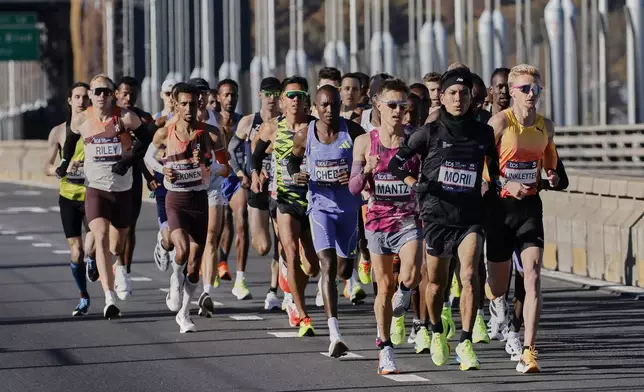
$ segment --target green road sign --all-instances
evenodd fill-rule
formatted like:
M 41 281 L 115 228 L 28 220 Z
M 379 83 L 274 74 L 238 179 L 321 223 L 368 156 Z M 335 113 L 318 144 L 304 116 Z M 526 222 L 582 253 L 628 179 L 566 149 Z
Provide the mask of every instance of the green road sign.
M 37 14 L 30 12 L 18 12 L 16 13 L 0 13 L 0 26 L 7 25 L 27 25 L 31 26 L 37 24 Z
M 0 61 L 16 60 L 17 61 L 35 61 L 40 60 L 40 31 L 36 26 L 22 27 L 10 27 L 0 25 Z

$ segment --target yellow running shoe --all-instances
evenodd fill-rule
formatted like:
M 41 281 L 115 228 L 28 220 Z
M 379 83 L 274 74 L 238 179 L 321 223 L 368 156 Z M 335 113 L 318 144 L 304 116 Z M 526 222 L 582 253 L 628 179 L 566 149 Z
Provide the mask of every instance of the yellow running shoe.
M 449 357 L 450 347 L 447 341 L 445 333 L 440 334 L 435 332 L 432 334 L 430 350 L 433 363 L 438 366 L 444 366 L 448 361 Z
M 490 343 L 490 338 L 487 332 L 487 328 L 483 316 L 480 314 L 476 316 L 474 327 L 472 333 L 473 343 L 483 343 L 487 344 Z
M 450 291 L 451 295 L 456 298 L 460 298 L 461 294 L 461 290 L 458 280 L 455 273 L 453 277 L 451 284 Z
M 418 329 L 414 340 L 415 350 L 417 354 L 430 352 L 431 341 L 428 330 L 423 326 Z
M 393 345 L 396 346 L 402 345 L 404 343 L 406 335 L 404 315 L 399 317 L 392 317 L 391 334 L 390 338 Z
M 443 307 L 441 315 L 443 326 L 443 333 L 446 334 L 446 339 L 448 340 L 452 339 L 455 335 L 456 329 L 452 314 L 452 310 L 451 307 Z
M 345 284 L 343 292 L 343 294 L 345 298 L 350 299 L 350 297 L 351 295 L 349 290 L 350 282 L 349 280 L 345 280 Z
M 301 318 L 299 326 L 300 324 L 298 335 L 299 337 L 303 337 L 305 336 L 310 337 L 315 336 L 315 331 L 312 325 L 312 320 L 308 317 L 306 317 L 302 319 Z
M 217 276 L 219 275 L 215 276 L 213 283 L 213 288 L 218 288 L 220 286 L 221 280 L 219 276 Z
M 476 355 L 473 349 L 472 342 L 469 340 L 465 340 L 456 347 L 457 361 L 460 365 L 459 366 L 460 370 L 465 371 L 475 369 L 480 369 L 480 364 Z
M 232 294 L 237 297 L 238 300 L 245 300 L 252 299 L 252 295 L 248 288 L 244 277 L 243 279 L 235 281 L 234 286 L 232 290 Z
M 358 267 L 358 273 L 360 281 L 363 284 L 369 284 L 372 282 L 371 271 L 371 263 L 366 261 L 361 257 Z
M 520 373 L 540 373 L 541 369 L 537 361 L 537 352 L 533 345 L 532 347 L 524 349 L 522 353 L 519 361 L 516 367 L 516 371 Z
M 349 299 L 353 305 L 356 305 L 362 302 L 366 298 L 366 294 L 362 287 L 359 283 L 355 283 L 351 289 L 351 294 Z

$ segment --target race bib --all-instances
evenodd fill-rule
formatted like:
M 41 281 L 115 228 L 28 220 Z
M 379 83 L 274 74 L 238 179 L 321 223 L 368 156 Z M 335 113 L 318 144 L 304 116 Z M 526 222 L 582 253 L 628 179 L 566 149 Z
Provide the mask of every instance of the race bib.
M 271 177 L 272 163 L 272 159 L 270 156 L 263 159 L 262 164 L 263 169 L 265 170 L 269 177 L 270 178 Z
M 506 163 L 504 171 L 504 177 L 509 181 L 513 181 L 518 182 L 524 184 L 534 184 L 537 182 L 538 166 L 537 161 L 521 162 L 510 161 Z
M 96 162 L 115 162 L 120 160 L 123 152 L 122 145 L 119 137 L 105 138 L 94 138 L 92 139 L 93 161 Z
M 390 173 L 378 173 L 374 175 L 374 185 L 373 194 L 376 200 L 381 201 L 409 201 L 411 194 L 411 188 Z
M 203 172 L 201 167 L 197 167 L 193 164 L 175 164 L 171 167 L 175 172 L 175 180 L 173 185 L 178 188 L 188 188 L 197 186 L 203 184 Z
M 85 179 L 84 168 L 83 162 L 81 161 L 79 165 L 75 168 L 77 169 L 67 172 L 66 176 L 67 182 L 74 184 L 84 184 Z
M 477 165 L 472 163 L 463 163 L 455 161 L 450 161 L 446 160 L 442 162 L 439 173 L 439 182 L 441 182 L 443 190 L 450 192 L 469 192 L 474 190 L 478 173 Z
M 324 184 L 331 184 L 338 183 L 338 179 L 340 175 L 344 173 L 348 173 L 348 166 L 347 159 L 343 158 L 338 159 L 328 160 L 316 160 L 314 169 L 315 173 L 316 182 Z
M 296 185 L 294 182 L 292 177 L 288 171 L 288 159 L 284 159 L 280 161 L 280 168 L 282 175 L 282 184 L 285 186 L 306 186 L 304 185 Z M 305 157 L 300 167 L 300 172 L 306 172 L 306 159 Z

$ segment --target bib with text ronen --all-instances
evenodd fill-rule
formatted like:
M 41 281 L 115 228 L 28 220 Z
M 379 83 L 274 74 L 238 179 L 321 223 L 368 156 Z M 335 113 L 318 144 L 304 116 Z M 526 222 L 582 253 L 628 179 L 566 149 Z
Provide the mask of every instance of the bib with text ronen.
M 444 160 L 441 164 L 439 175 L 439 181 L 442 185 L 443 190 L 450 192 L 469 192 L 475 189 L 478 170 L 477 165 L 473 163 L 465 163 L 454 161 Z
M 285 186 L 301 186 L 295 184 L 292 177 L 288 171 L 288 159 L 284 159 L 280 161 L 280 167 L 282 175 L 282 184 Z M 307 172 L 306 162 L 306 158 L 304 158 L 302 163 L 300 166 L 300 172 Z M 306 185 L 301 185 L 304 186 Z
M 374 198 L 378 201 L 409 201 L 411 194 L 411 188 L 403 182 L 390 173 L 381 172 L 374 175 L 374 184 L 375 188 L 373 191 Z
M 316 160 L 314 169 L 315 173 L 316 183 L 323 185 L 329 185 L 337 183 L 340 175 L 344 173 L 348 173 L 348 164 L 346 158 L 339 158 L 341 159 L 323 160 Z
M 538 161 L 519 162 L 513 161 L 508 161 L 505 166 L 504 171 L 504 176 L 506 180 L 518 182 L 524 184 L 534 184 L 537 182 L 538 166 Z

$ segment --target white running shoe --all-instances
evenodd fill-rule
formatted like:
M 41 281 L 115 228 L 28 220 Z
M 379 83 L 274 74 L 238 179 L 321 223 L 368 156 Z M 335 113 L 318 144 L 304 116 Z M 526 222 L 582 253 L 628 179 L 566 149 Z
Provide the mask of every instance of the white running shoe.
M 164 249 L 162 245 L 162 240 L 163 238 L 160 230 L 157 234 L 157 243 L 155 246 L 154 252 L 153 254 L 155 263 L 158 269 L 163 272 L 167 271 L 169 265 L 170 257 L 169 252 Z
M 181 308 L 182 304 L 183 290 L 183 285 L 185 277 L 182 273 L 177 274 L 173 273 L 170 278 L 170 287 L 168 293 L 166 297 L 166 304 L 169 310 L 173 312 L 178 312 Z
M 325 305 L 324 304 L 321 285 L 322 283 L 321 277 L 318 281 L 317 285 L 317 289 L 315 303 L 317 307 L 322 307 Z
M 395 361 L 395 356 L 393 347 L 387 346 L 379 351 L 379 355 L 378 374 L 383 375 L 394 373 L 399 373 Z
M 131 281 L 129 275 L 127 274 L 126 267 L 121 265 L 116 265 L 114 269 L 115 285 L 115 290 L 118 298 L 123 301 L 127 299 L 131 294 Z
M 488 326 L 488 334 L 491 340 L 503 340 L 503 335 L 502 331 L 507 324 L 508 314 L 508 306 L 504 297 L 499 297 L 489 302 L 490 319 Z
M 330 357 L 335 358 L 339 358 L 346 355 L 349 350 L 347 346 L 344 342 L 340 336 L 337 336 L 332 338 L 330 343 L 328 352 Z
M 115 305 L 114 304 L 113 293 L 111 294 L 107 294 L 105 299 L 104 316 L 105 319 L 111 319 L 116 317 L 120 317 L 121 315 L 119 308 Z
M 520 333 L 518 332 L 509 331 L 507 336 L 507 340 L 505 346 L 506 353 L 510 355 L 512 361 L 519 361 L 523 350 L 523 342 L 522 344 Z
M 282 311 L 286 311 L 289 303 L 292 302 L 292 294 L 288 293 L 284 293 L 284 297 L 282 301 L 281 306 Z
M 189 310 L 185 312 L 180 312 L 176 315 L 175 319 L 180 328 L 180 333 L 197 332 L 197 329 L 195 325 L 192 321 L 189 314 Z
M 409 309 L 411 302 L 412 290 L 408 290 L 404 291 L 399 288 L 394 294 L 392 299 L 393 315 L 395 317 L 399 317 L 405 314 L 405 312 Z
M 266 296 L 264 307 L 265 310 L 269 311 L 276 308 L 280 308 L 280 301 L 277 295 L 277 294 L 272 291 L 269 291 Z

